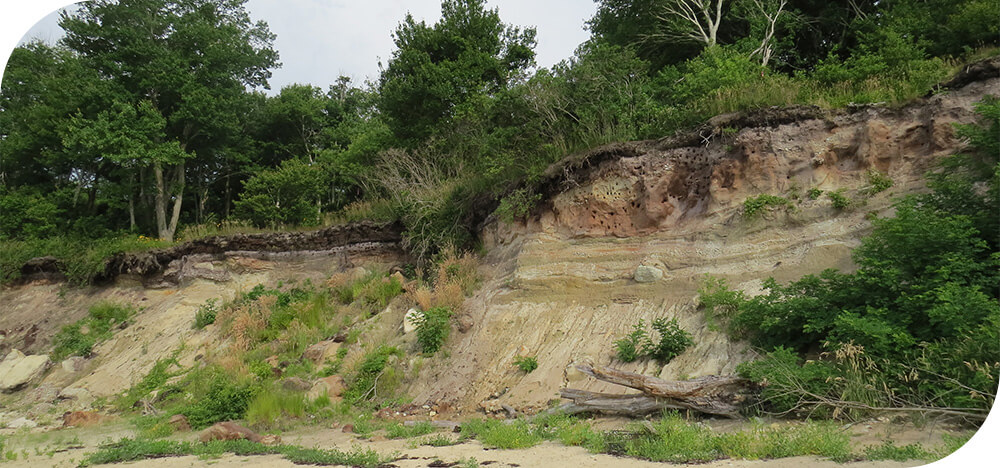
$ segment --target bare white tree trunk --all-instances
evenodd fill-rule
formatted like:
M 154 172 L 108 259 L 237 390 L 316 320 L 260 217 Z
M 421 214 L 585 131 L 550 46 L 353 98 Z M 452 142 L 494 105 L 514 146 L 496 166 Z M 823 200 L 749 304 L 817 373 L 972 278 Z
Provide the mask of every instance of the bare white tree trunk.
M 766 2 L 771 4 L 765 4 L 765 0 L 752 0 L 755 6 L 762 17 L 766 20 L 767 24 L 760 46 L 750 54 L 752 55 L 761 54 L 761 64 L 766 67 L 773 53 L 773 46 L 772 41 L 775 34 L 776 23 L 787 5 L 787 0 L 779 0 L 775 9 L 772 2 Z M 774 11 L 769 11 L 769 6 L 774 8 Z
M 677 26 L 668 28 L 666 32 L 648 35 L 646 39 L 670 39 L 700 42 L 708 46 L 717 45 L 717 34 L 722 21 L 723 6 L 726 0 L 672 0 L 666 5 L 662 14 L 655 16 L 662 22 Z

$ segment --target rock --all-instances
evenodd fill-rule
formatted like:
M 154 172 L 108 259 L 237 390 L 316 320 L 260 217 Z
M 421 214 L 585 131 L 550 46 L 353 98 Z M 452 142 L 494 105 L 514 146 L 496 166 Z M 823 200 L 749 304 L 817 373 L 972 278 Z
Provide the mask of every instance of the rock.
M 183 432 L 190 431 L 191 427 L 185 415 L 178 414 L 171 417 L 168 422 L 171 427 L 177 432 Z
M 100 424 L 104 419 L 104 417 L 98 413 L 90 411 L 71 411 L 63 414 L 63 427 L 85 427 Z
M 31 420 L 30 420 L 23 417 L 10 421 L 7 425 L 8 428 L 16 429 L 25 428 L 33 428 L 37 427 L 37 423 Z
M 403 274 L 398 271 L 396 271 L 390 275 L 390 278 L 392 278 L 396 280 L 403 287 L 404 291 L 407 289 L 407 281 Z
M 332 340 L 325 340 L 309 346 L 303 354 L 303 359 L 311 360 L 314 364 L 319 365 L 323 364 L 326 360 L 335 358 L 337 352 L 340 348 L 341 344 Z
M 354 431 L 354 426 L 351 424 L 345 424 L 340 430 L 344 433 L 350 433 Z
M 339 399 L 342 395 L 346 387 L 344 380 L 340 375 L 334 375 L 321 379 L 317 379 L 307 395 L 309 399 L 314 400 L 325 394 L 332 400 Z
M 634 275 L 635 281 L 641 283 L 652 283 L 661 280 L 664 275 L 663 271 L 653 266 L 641 265 L 636 268 Z
M 466 313 L 461 315 L 457 318 L 458 327 L 459 333 L 466 333 L 471 330 L 475 323 L 471 315 Z
M 423 313 L 411 307 L 407 312 L 404 317 L 403 324 L 403 328 L 404 334 L 409 334 L 417 329 L 417 322 L 423 318 Z
M 243 439 L 267 445 L 272 445 L 279 444 L 281 440 L 279 436 L 273 435 L 261 436 L 249 429 L 232 422 L 220 422 L 206 429 L 200 433 L 199 438 L 201 442 L 206 443 L 215 440 L 239 440 Z
M 297 377 L 290 377 L 281 381 L 282 386 L 285 390 L 294 391 L 305 391 L 309 390 L 313 385 L 309 382 L 301 378 Z
M 75 373 L 81 371 L 86 363 L 86 359 L 82 357 L 78 356 L 73 356 L 62 361 L 61 364 L 62 369 L 68 373 Z
M 38 355 L 26 356 L 18 350 L 12 350 L 0 364 L 0 390 L 5 391 L 13 391 L 42 376 L 51 363 L 47 355 Z

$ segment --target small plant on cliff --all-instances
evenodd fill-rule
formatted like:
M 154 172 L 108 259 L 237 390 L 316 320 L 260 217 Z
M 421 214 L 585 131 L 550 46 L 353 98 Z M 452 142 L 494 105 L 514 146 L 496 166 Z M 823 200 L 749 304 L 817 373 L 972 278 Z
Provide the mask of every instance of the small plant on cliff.
M 515 358 L 514 365 L 522 371 L 526 373 L 530 373 L 534 370 L 538 368 L 538 363 L 536 358 L 532 356 L 520 356 Z
M 434 307 L 411 319 L 417 328 L 417 340 L 424 354 L 432 354 L 438 351 L 444 343 L 450 332 L 451 325 L 450 321 L 452 312 L 449 308 L 443 307 Z
M 850 207 L 852 203 L 850 199 L 846 196 L 844 194 L 845 189 L 842 188 L 835 191 L 829 192 L 828 191 L 827 196 L 831 201 L 833 207 L 838 210 L 842 210 L 846 209 Z
M 110 338 L 114 327 L 123 327 L 127 320 L 135 314 L 135 310 L 131 306 L 118 304 L 110 302 L 100 302 L 90 307 L 87 317 L 72 324 L 64 326 L 53 339 L 54 349 L 52 355 L 54 360 L 60 360 L 70 356 L 90 356 L 95 345 Z
M 864 193 L 870 196 L 879 193 L 888 189 L 894 185 L 894 181 L 886 175 L 876 170 L 868 170 L 866 176 L 869 186 L 865 189 Z
M 824 192 L 818 188 L 812 187 L 807 192 L 807 197 L 811 200 L 815 200 L 819 198 Z
M 640 350 L 649 340 L 644 321 L 640 319 L 638 323 L 634 325 L 633 330 L 630 334 L 625 337 L 614 342 L 618 359 L 624 362 L 633 362 L 641 355 Z
M 511 223 L 516 219 L 525 218 L 542 198 L 542 194 L 534 194 L 524 189 L 518 189 L 502 199 L 495 213 L 499 219 L 507 223 Z
M 202 329 L 208 325 L 214 323 L 218 312 L 216 305 L 217 299 L 213 298 L 206 301 L 206 303 L 200 306 L 195 316 L 195 322 L 193 326 L 196 329 Z
M 736 315 L 740 307 L 746 300 L 745 294 L 739 290 L 732 290 L 724 279 L 707 275 L 698 289 L 698 306 L 705 311 L 706 319 L 710 327 L 715 327 L 715 320 L 720 319 L 724 322 L 729 322 L 732 317 Z
M 665 364 L 681 353 L 688 347 L 692 345 L 693 341 L 691 335 L 687 332 L 680 328 L 676 318 L 668 320 L 663 317 L 652 320 L 652 328 L 659 334 L 659 339 L 647 352 L 648 355 Z
M 748 218 L 752 218 L 766 208 L 771 207 L 786 207 L 790 205 L 789 200 L 783 197 L 767 194 L 763 194 L 749 198 L 744 201 L 744 208 L 743 215 Z

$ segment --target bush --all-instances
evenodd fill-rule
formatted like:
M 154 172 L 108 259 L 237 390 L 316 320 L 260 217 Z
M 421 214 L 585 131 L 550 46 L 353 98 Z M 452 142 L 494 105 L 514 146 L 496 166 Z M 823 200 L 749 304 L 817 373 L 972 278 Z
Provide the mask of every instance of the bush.
M 665 364 L 681 353 L 688 347 L 692 345 L 693 341 L 689 333 L 681 329 L 675 318 L 668 320 L 663 317 L 652 320 L 652 328 L 658 333 L 659 339 L 644 353 L 650 356 Z
M 641 347 L 645 346 L 649 339 L 645 327 L 644 321 L 640 319 L 638 323 L 634 325 L 633 331 L 625 337 L 614 342 L 618 359 L 624 362 L 634 362 L 641 354 Z
M 890 188 L 894 185 L 894 181 L 886 175 L 876 170 L 868 170 L 866 173 L 866 177 L 868 182 L 868 186 L 864 191 L 864 193 L 870 196 L 884 191 Z
M 246 382 L 223 374 L 216 374 L 209 383 L 207 392 L 198 396 L 196 401 L 180 410 L 179 413 L 186 416 L 193 429 L 200 429 L 218 422 L 243 419 L 249 406 L 260 390 L 250 382 Z
M 844 210 L 848 208 L 852 205 L 852 201 L 844 195 L 845 189 L 842 188 L 834 191 L 827 192 L 827 196 L 831 201 L 834 208 L 838 210 Z
M 515 358 L 514 365 L 522 371 L 526 373 L 530 373 L 534 370 L 538 368 L 538 363 L 536 357 L 530 357 L 520 356 Z
M 664 316 L 653 320 L 652 327 L 657 333 L 657 339 L 654 343 L 651 335 L 646 331 L 642 319 L 634 327 L 633 331 L 626 337 L 615 342 L 616 352 L 619 359 L 625 362 L 633 362 L 637 357 L 655 358 L 662 364 L 668 363 L 693 343 L 691 335 L 679 327 L 676 318 L 667 320 Z M 641 347 L 641 352 L 637 350 Z
M 739 311 L 741 306 L 746 302 L 746 297 L 743 291 L 730 289 L 726 280 L 706 275 L 698 290 L 698 306 L 705 311 L 708 323 L 713 326 L 715 319 L 720 319 L 728 323 Z
M 767 194 L 762 194 L 755 197 L 752 197 L 745 200 L 743 206 L 744 208 L 743 215 L 748 218 L 754 217 L 764 209 L 768 207 L 785 207 L 790 206 L 790 201 L 783 197 Z
M 200 306 L 195 316 L 195 321 L 192 328 L 198 329 L 202 329 L 208 325 L 215 322 L 218 311 L 216 305 L 217 299 L 208 299 L 204 305 Z
M 432 354 L 438 351 L 447 339 L 450 333 L 452 311 L 444 307 L 436 307 L 428 310 L 417 316 L 412 320 L 417 327 L 417 341 L 421 348 L 423 353 L 428 354 Z

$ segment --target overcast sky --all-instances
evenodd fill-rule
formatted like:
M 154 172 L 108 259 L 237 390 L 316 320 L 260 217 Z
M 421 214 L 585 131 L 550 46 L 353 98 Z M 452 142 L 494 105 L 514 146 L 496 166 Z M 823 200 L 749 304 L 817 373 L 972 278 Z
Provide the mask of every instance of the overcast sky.
M 350 76 L 356 85 L 377 77 L 379 60 L 386 64 L 393 50 L 391 34 L 407 12 L 431 24 L 440 18 L 440 0 L 251 0 L 246 4 L 252 18 L 266 21 L 277 38 L 274 45 L 279 52 L 282 65 L 269 81 L 273 92 L 290 83 L 308 83 L 325 88 L 342 75 Z M 499 8 L 501 19 L 507 24 L 537 27 L 537 64 L 547 68 L 571 56 L 577 46 L 589 37 L 584 24 L 594 13 L 596 6 L 593 0 L 488 0 L 488 6 Z M 63 35 L 57 24 L 59 12 L 52 12 L 29 29 L 19 43 L 36 38 L 53 43 Z M 21 31 L 27 28 L 31 20 L 20 21 Z M 5 61 L 11 48 L 5 48 L 2 52 Z M 19 7 L 5 5 L 4 10 Z M 20 0 L 3 0 L 12 3 Z

